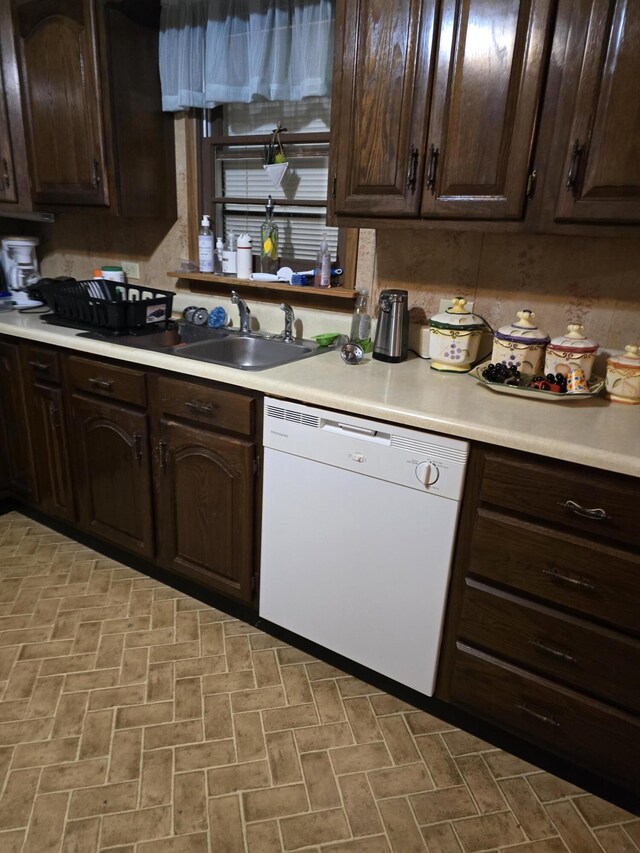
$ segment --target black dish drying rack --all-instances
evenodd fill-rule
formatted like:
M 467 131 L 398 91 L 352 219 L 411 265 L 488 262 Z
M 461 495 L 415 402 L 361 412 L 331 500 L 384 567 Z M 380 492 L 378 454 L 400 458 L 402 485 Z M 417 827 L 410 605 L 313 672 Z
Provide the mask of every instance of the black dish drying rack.
M 59 280 L 51 279 L 39 281 L 38 288 L 41 297 L 54 314 L 42 317 L 48 322 L 83 328 L 98 328 L 114 334 L 125 334 L 129 332 L 155 326 L 170 320 L 174 293 L 142 286 L 136 286 L 104 279 L 78 281 L 69 279 Z

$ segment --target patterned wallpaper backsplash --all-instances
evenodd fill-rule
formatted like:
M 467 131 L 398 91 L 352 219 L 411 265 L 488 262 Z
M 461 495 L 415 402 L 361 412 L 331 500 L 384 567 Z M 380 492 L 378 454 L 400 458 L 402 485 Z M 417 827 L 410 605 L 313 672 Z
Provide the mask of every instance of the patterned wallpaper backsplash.
M 481 315 L 495 328 L 513 321 L 519 309 L 534 310 L 538 322 L 553 336 L 561 334 L 570 322 L 582 322 L 588 335 L 610 349 L 621 348 L 630 343 L 640 343 L 640 239 L 624 239 L 434 231 L 360 231 L 358 286 L 370 287 L 375 302 L 380 289 L 401 288 L 408 290 L 412 322 L 422 323 L 439 310 L 440 299 L 461 295 L 475 302 L 474 311 Z
M 375 306 L 380 289 L 401 288 L 408 290 L 412 322 L 422 323 L 439 310 L 440 299 L 461 295 L 475 302 L 474 310 L 486 318 L 494 328 L 512 322 L 518 309 L 533 309 L 541 326 L 554 336 L 563 332 L 570 321 L 584 324 L 587 334 L 608 348 L 619 349 L 630 343 L 640 343 L 640 239 L 624 239 L 501 234 L 471 232 L 402 230 L 360 230 L 356 286 L 368 288 Z M 139 261 L 142 283 L 172 290 L 176 282 L 165 275 L 188 256 L 187 185 L 185 120 L 176 118 L 176 149 L 178 218 L 171 228 L 164 224 L 125 221 L 107 216 L 60 215 L 54 224 L 42 227 L 39 254 L 44 275 L 68 274 L 80 279 L 90 275 L 94 267 L 126 260 Z

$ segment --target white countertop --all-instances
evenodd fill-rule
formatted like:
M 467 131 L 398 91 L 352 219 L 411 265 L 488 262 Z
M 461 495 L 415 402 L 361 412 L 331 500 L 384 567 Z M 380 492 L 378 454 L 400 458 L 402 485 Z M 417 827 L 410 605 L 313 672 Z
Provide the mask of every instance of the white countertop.
M 603 395 L 582 401 L 540 401 L 495 393 L 467 375 L 442 374 L 430 369 L 429 362 L 413 356 L 401 364 L 386 364 L 368 357 L 358 366 L 347 366 L 336 351 L 264 371 L 245 371 L 78 337 L 74 330 L 46 325 L 35 315 L 28 316 L 14 311 L 0 314 L 0 333 L 43 343 L 62 346 L 76 351 L 257 390 L 268 394 L 462 438 L 470 439 L 586 465 L 596 468 L 640 477 L 640 406 L 612 403 Z

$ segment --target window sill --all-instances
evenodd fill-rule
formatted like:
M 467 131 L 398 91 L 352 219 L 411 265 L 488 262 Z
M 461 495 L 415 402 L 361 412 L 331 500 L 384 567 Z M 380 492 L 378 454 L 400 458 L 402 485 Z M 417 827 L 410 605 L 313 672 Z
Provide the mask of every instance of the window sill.
M 261 291 L 280 295 L 286 293 L 291 297 L 306 299 L 312 301 L 320 299 L 326 303 L 335 300 L 355 302 L 359 294 L 355 289 L 342 287 L 322 288 L 293 286 L 282 282 L 253 281 L 245 279 L 240 279 L 230 276 L 196 272 L 168 271 L 167 277 L 198 283 L 199 290 L 206 286 L 208 282 L 217 289 L 222 285 L 235 289 L 245 288 L 252 291 Z

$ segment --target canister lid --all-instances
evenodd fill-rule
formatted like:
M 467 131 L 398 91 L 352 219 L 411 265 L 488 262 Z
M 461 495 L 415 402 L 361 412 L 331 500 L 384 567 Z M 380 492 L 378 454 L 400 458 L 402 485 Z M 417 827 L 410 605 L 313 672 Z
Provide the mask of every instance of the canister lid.
M 496 338 L 513 342 L 522 342 L 528 344 L 546 344 L 549 340 L 549 336 L 546 331 L 535 324 L 535 313 L 528 309 L 524 309 L 517 312 L 517 318 L 515 322 L 509 325 L 503 326 L 495 332 Z
M 626 345 L 624 353 L 617 356 L 611 356 L 608 360 L 608 365 L 615 367 L 619 366 L 626 367 L 634 367 L 640 369 L 640 347 L 633 345 Z
M 431 317 L 429 321 L 429 325 L 434 328 L 447 329 L 453 329 L 464 328 L 472 330 L 478 329 L 482 329 L 485 325 L 484 321 L 478 316 L 470 312 L 466 308 L 466 299 L 462 297 L 456 297 L 451 300 L 451 305 L 445 312 L 439 313 Z
M 553 348 L 560 349 L 566 352 L 584 353 L 589 352 L 595 352 L 599 345 L 596 341 L 585 336 L 583 326 L 576 323 L 572 323 L 567 326 L 567 330 L 564 334 L 551 339 L 549 346 Z

